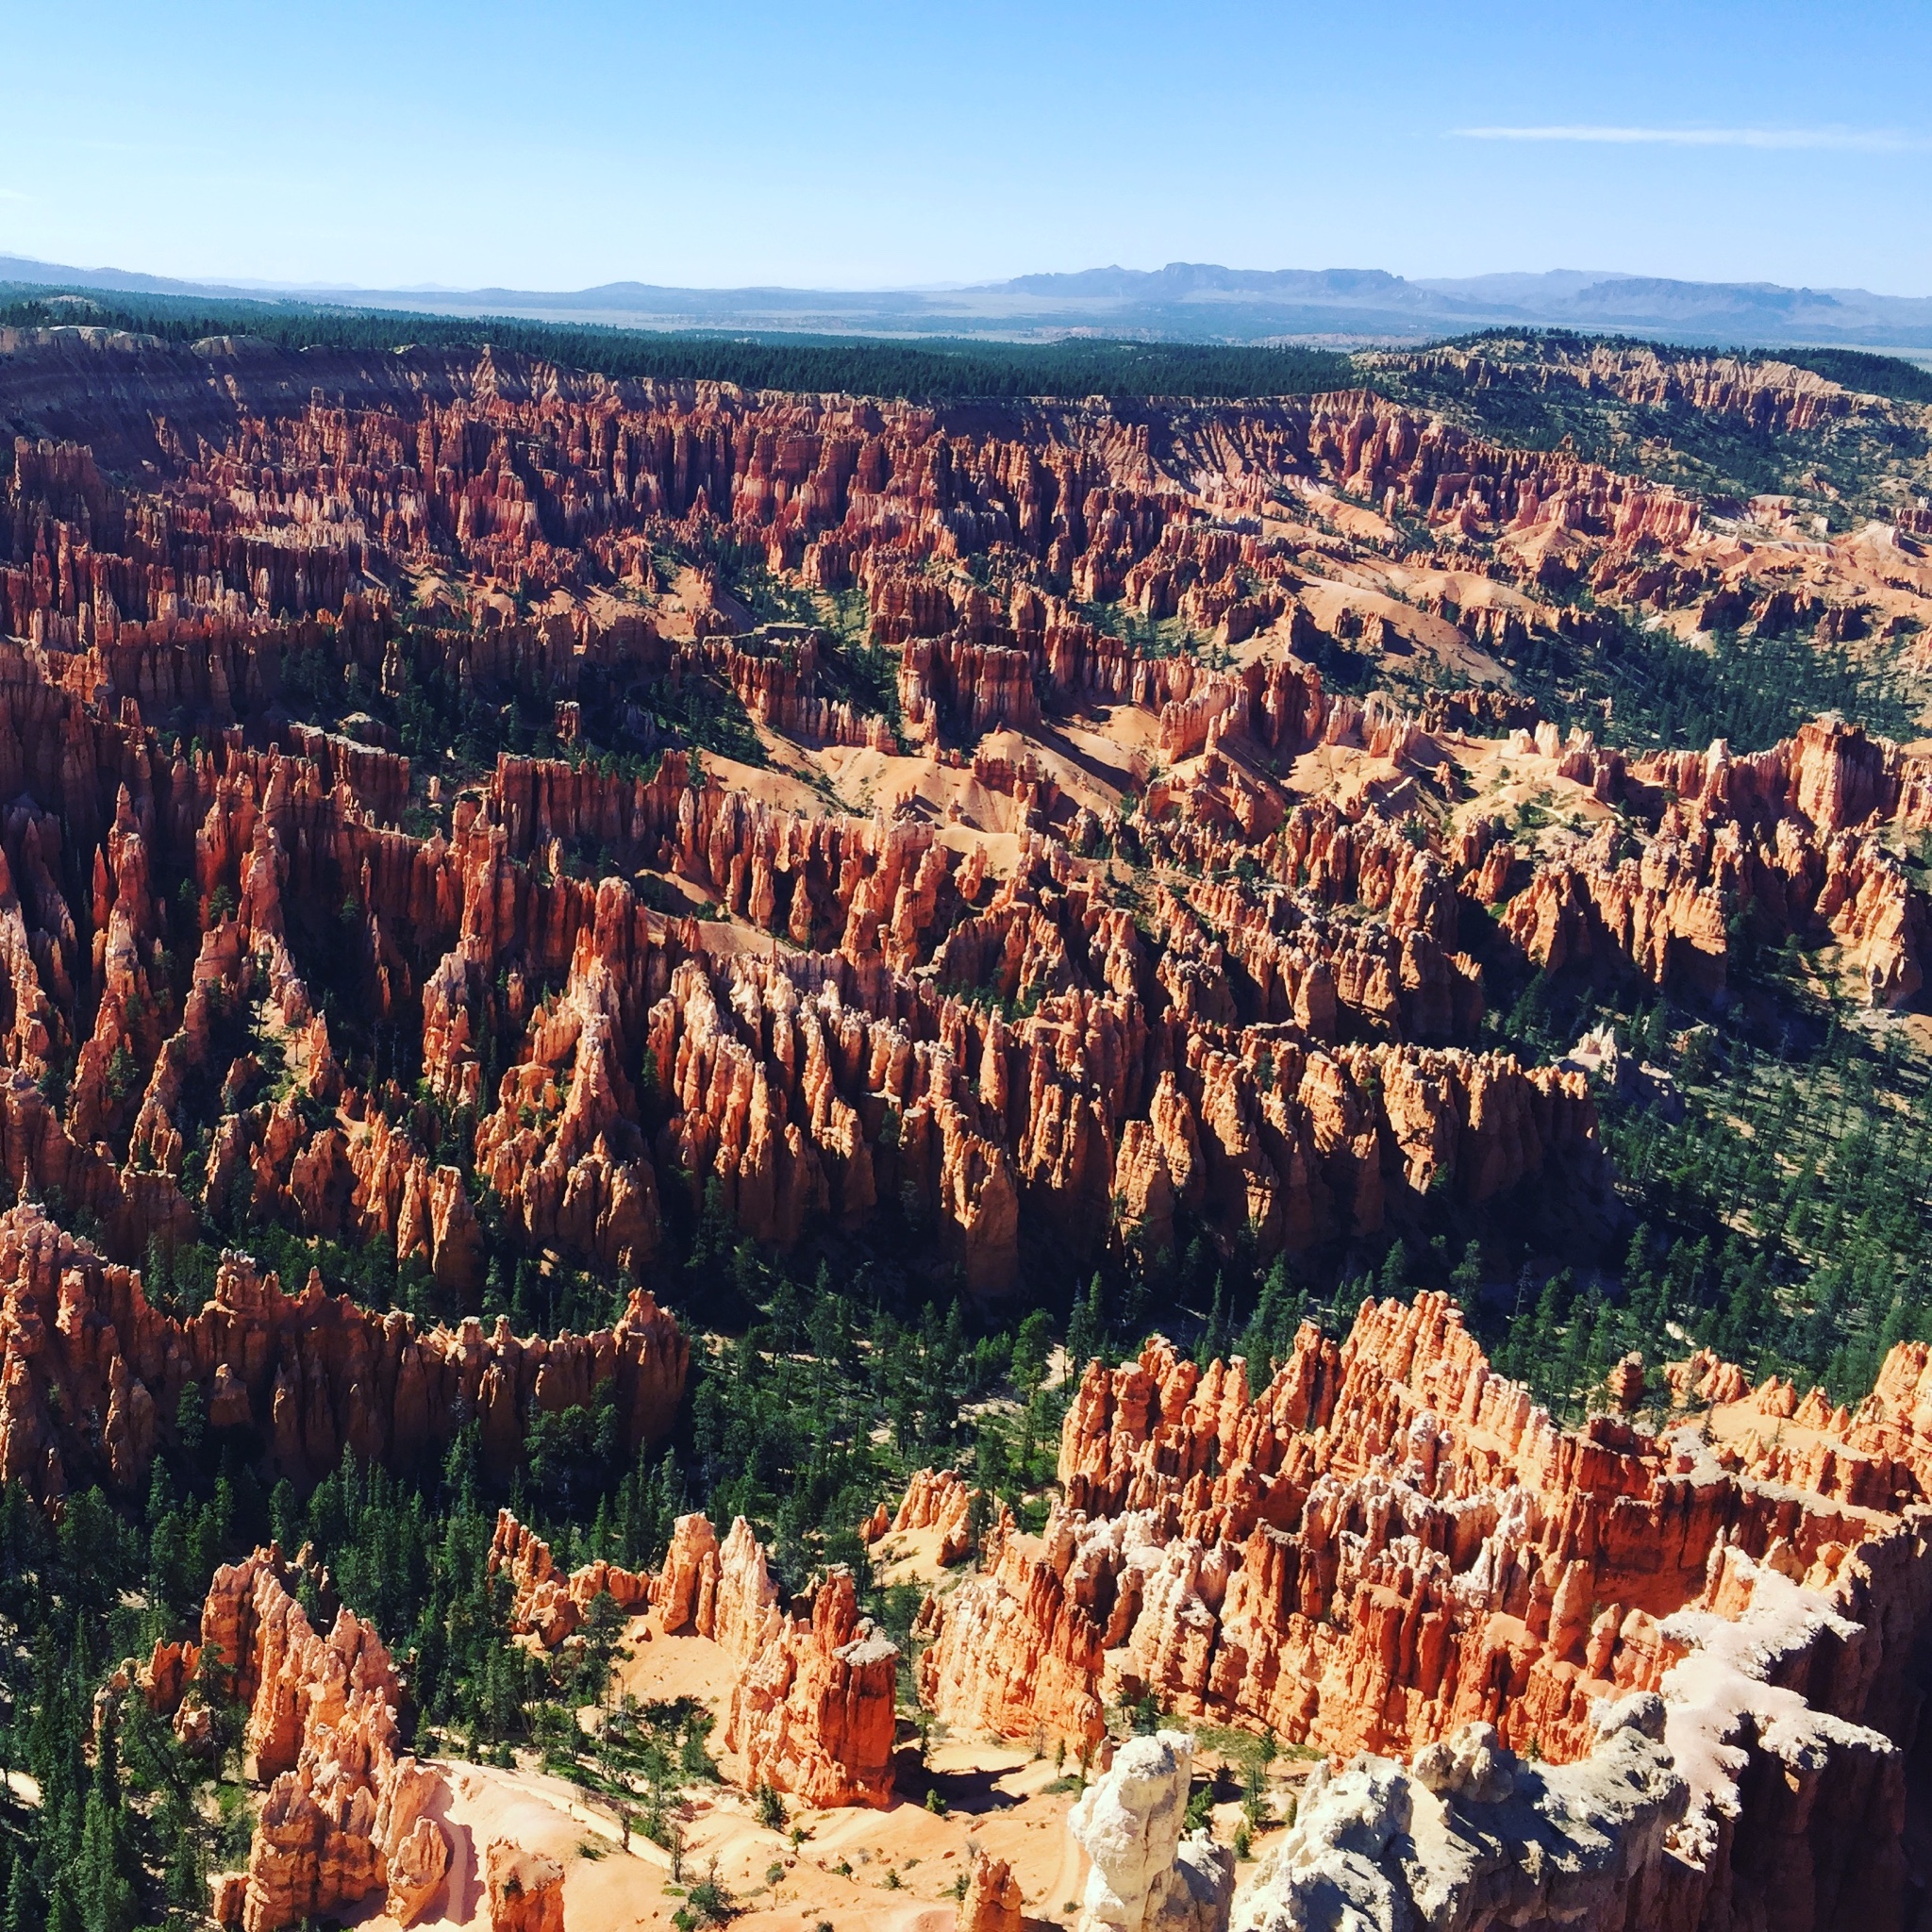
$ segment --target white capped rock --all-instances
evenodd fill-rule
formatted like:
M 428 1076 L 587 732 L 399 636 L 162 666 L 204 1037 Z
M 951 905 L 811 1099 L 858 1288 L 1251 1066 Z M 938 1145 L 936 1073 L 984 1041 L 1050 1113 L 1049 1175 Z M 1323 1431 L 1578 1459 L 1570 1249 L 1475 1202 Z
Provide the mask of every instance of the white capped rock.
M 1182 1837 L 1191 1774 L 1192 1739 L 1183 1732 L 1163 1731 L 1156 1735 L 1131 1738 L 1119 1747 L 1110 1769 L 1089 1789 L 1069 1815 L 1069 1830 L 1088 1854 L 1091 1867 L 1082 1904 L 1080 1932 L 1226 1932 L 1236 1875 L 1233 1851 L 1215 1845 L 1206 1831 Z

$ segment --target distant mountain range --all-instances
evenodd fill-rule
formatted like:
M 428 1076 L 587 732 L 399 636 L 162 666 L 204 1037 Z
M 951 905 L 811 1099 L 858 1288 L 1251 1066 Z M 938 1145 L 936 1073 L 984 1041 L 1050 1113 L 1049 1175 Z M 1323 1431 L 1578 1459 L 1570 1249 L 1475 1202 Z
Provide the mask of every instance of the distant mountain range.
M 642 328 L 1024 339 L 1085 333 L 1220 341 L 1410 342 L 1493 325 L 1561 327 L 1725 345 L 1840 345 L 1932 352 L 1932 297 L 1897 297 L 1847 289 L 1792 289 L 1767 283 L 1708 283 L 1574 270 L 1411 280 L 1378 270 L 1252 271 L 1180 262 L 1151 272 L 1110 267 L 945 289 L 844 291 L 777 288 L 687 289 L 624 281 L 578 291 L 328 288 L 189 282 L 114 269 L 89 270 L 0 255 L 0 281 L 192 298 L 315 303 L 457 316 L 501 315 Z

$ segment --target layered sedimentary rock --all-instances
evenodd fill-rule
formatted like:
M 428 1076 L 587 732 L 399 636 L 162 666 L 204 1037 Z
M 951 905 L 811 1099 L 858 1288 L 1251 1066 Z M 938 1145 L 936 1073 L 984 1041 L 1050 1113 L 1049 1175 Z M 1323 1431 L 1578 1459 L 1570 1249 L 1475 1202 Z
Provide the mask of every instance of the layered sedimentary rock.
M 764 1553 L 744 1519 L 738 1518 L 722 1545 L 704 1515 L 680 1517 L 652 1594 L 664 1631 L 712 1638 L 739 1661 L 722 1741 L 744 1758 L 747 1785 L 766 1785 L 813 1807 L 884 1806 L 891 1800 L 898 1649 L 860 1614 L 850 1571 L 835 1565 L 800 1606 L 788 1609 L 781 1602 Z
M 9 557 L 5 610 L 11 629 L 51 647 L 92 649 L 144 703 L 186 693 L 232 701 L 259 677 L 260 640 L 352 624 L 357 580 L 366 566 L 442 549 L 498 583 L 571 587 L 591 572 L 642 580 L 648 520 L 721 519 L 773 563 L 825 589 L 861 583 L 887 635 L 1012 649 L 986 636 L 998 607 L 980 585 L 921 577 L 906 562 L 1009 545 L 1082 602 L 1124 597 L 1138 615 L 1174 616 L 1238 641 L 1281 591 L 1256 571 L 1274 548 L 1251 527 L 1208 525 L 1187 486 L 1210 474 L 1221 508 L 1256 511 L 1279 477 L 1320 479 L 1457 537 L 1514 543 L 1519 568 L 1531 576 L 1544 550 L 1615 563 L 1696 533 L 1696 500 L 1554 451 L 1513 451 L 1364 391 L 1217 408 L 1155 405 L 1135 416 L 1096 403 L 952 409 L 844 398 L 747 396 L 722 385 L 620 382 L 508 357 L 307 358 L 298 369 L 272 351 L 244 359 L 157 345 L 116 358 L 169 426 L 158 435 L 150 408 L 97 406 L 111 467 L 180 465 L 179 435 L 205 440 L 198 474 L 173 485 L 197 509 L 215 498 L 235 510 L 218 536 L 184 518 L 156 529 L 78 447 L 25 442 L 15 487 L 34 517 Z M 1787 366 L 1707 363 L 1587 373 L 1590 382 L 1788 429 L 1812 429 L 1851 404 L 1843 390 Z M 573 690 L 581 669 L 657 641 L 634 610 L 553 640 L 543 618 L 505 601 L 495 613 L 502 645 L 551 658 Z M 12 334 L 0 413 L 31 415 L 39 383 L 76 381 L 76 364 L 107 357 L 68 331 Z M 173 675 L 158 643 L 226 642 L 223 677 Z M 1030 638 L 1053 623 L 1023 610 L 1010 628 Z M 312 400 L 319 372 L 351 406 Z M 381 634 L 363 646 L 379 664 Z
M 823 640 L 817 629 L 783 625 L 743 637 L 707 636 L 680 642 L 670 668 L 672 683 L 704 666 L 717 668 L 751 715 L 788 738 L 810 743 L 850 745 L 891 754 L 899 748 L 889 720 L 876 712 L 861 712 L 847 701 L 820 694 L 818 667 Z
M 483 1264 L 477 1212 L 459 1169 L 425 1149 L 420 1119 L 345 1081 L 297 961 L 314 947 L 313 907 L 353 906 L 367 996 L 384 1016 L 420 998 L 425 1080 L 441 1103 L 474 1118 L 474 1167 L 520 1238 L 636 1273 L 655 1252 L 667 1168 L 700 1191 L 716 1178 L 728 1211 L 756 1238 L 791 1241 L 818 1215 L 860 1224 L 884 1197 L 917 1201 L 976 1287 L 1011 1281 L 1022 1208 L 1035 1208 L 1083 1242 L 1108 1235 L 1115 1195 L 1130 1204 L 1122 1237 L 1158 1239 L 1174 1179 L 1137 1126 L 1169 1073 L 1189 1113 L 1212 1106 L 1262 1118 L 1220 1124 L 1211 1211 L 1233 1224 L 1257 1208 L 1266 1241 L 1294 1244 L 1380 1221 L 1379 1168 L 1406 1130 L 1381 1116 L 1367 1072 L 1334 1054 L 1339 1021 L 1391 1041 L 1468 1039 L 1481 1006 L 1474 965 L 1447 945 L 1442 887 L 1390 889 L 1347 836 L 1296 860 L 1324 897 L 1355 896 L 1393 915 L 1386 935 L 1332 924 L 1281 897 L 1257 905 L 1225 886 L 1202 901 L 1224 942 L 1176 910 L 1170 958 L 1153 958 L 1123 916 L 1103 916 L 1096 874 L 1058 841 L 1031 834 L 1020 867 L 1001 883 L 922 829 L 773 813 L 722 785 L 692 791 L 676 756 L 648 786 L 506 759 L 482 800 L 458 803 L 449 838 L 418 842 L 370 826 L 341 781 L 327 792 L 312 761 L 223 743 L 123 808 L 131 826 L 153 815 L 162 849 L 192 853 L 209 923 L 178 1018 L 136 956 L 154 908 L 142 891 L 95 896 L 138 943 L 101 954 L 126 991 L 98 1007 L 70 1125 L 23 1089 L 20 1125 L 0 1145 L 14 1181 L 89 1204 L 120 1253 L 141 1253 L 157 1225 L 185 1231 L 197 1206 L 236 1205 L 331 1240 L 386 1240 L 458 1298 L 475 1293 Z M 627 884 L 534 875 L 557 842 L 592 838 L 713 889 L 735 915 L 815 950 L 781 965 L 704 953 L 695 926 L 655 932 Z M 216 1013 L 266 992 L 295 1084 L 273 1102 L 256 1056 L 223 1061 Z M 27 1068 L 63 1022 L 27 934 L 17 950 Z M 195 1130 L 186 1096 L 217 1072 L 228 1103 L 206 1145 L 199 1198 L 180 1187 Z M 153 1060 L 144 1091 L 110 1105 L 105 1069 Z M 982 988 L 1038 1008 L 1016 1026 L 991 1018 L 972 995 Z M 1468 1078 L 1452 1052 L 1437 1108 L 1461 1108 Z M 1522 1145 L 1532 1168 L 1575 1139 L 1540 1131 Z M 510 1061 L 489 1093 L 481 1076 L 491 1056 Z M 225 893 L 238 902 L 233 919 L 211 923 Z M 1288 1081 L 1273 1103 L 1253 1080 Z
M 1193 1744 L 1190 1734 L 1173 1730 L 1131 1738 L 1119 1747 L 1108 1771 L 1086 1790 L 1068 1817 L 1068 1830 L 1091 1861 L 1077 1924 L 1081 1932 L 1226 1932 L 1234 1892 L 1236 1865 L 1232 1850 L 1215 1845 L 1208 1831 L 1182 1834 L 1191 1784 Z
M 138 1480 L 159 1441 L 172 1437 L 183 1390 L 194 1385 L 214 1425 L 252 1431 L 273 1467 L 301 1483 L 327 1473 L 347 1446 L 360 1457 L 408 1462 L 475 1417 L 485 1456 L 501 1468 L 515 1460 L 532 1414 L 590 1403 L 599 1389 L 610 1386 L 633 1445 L 668 1431 L 683 1389 L 689 1347 L 673 1319 L 641 1290 L 614 1327 L 587 1337 L 515 1338 L 507 1320 L 425 1327 L 401 1309 L 379 1314 L 325 1291 L 317 1274 L 294 1295 L 240 1253 L 225 1255 L 209 1303 L 185 1320 L 151 1305 L 139 1272 L 106 1260 L 28 1203 L 0 1215 L 0 1472 L 49 1499 L 90 1478 L 126 1488 Z
M 714 1636 L 717 1628 L 717 1593 L 721 1571 L 719 1544 L 711 1523 L 701 1513 L 694 1512 L 677 1517 L 665 1558 L 651 1593 L 662 1626 L 670 1635 L 687 1631 L 702 1636 Z
M 1890 1502 L 1890 1470 L 1847 1449 L 1843 1468 L 1798 1510 L 1682 1434 L 1664 1438 L 1604 1416 L 1578 1436 L 1557 1430 L 1519 1386 L 1493 1375 L 1442 1297 L 1424 1296 L 1409 1309 L 1370 1303 L 1342 1348 L 1306 1328 L 1280 1376 L 1251 1399 L 1241 1364 L 1200 1371 L 1159 1343 L 1122 1371 L 1091 1371 L 1068 1414 L 1060 1457 L 1064 1503 L 1043 1539 L 1012 1538 L 995 1571 L 932 1609 L 942 1635 L 922 1668 L 944 1709 L 947 1686 L 978 1685 L 979 1719 L 999 1727 L 1001 1666 L 974 1660 L 1019 1605 L 1025 1650 L 1071 1687 L 1057 1722 L 1091 1737 L 1101 1692 L 1152 1690 L 1184 1710 L 1233 1712 L 1339 1749 L 1412 1747 L 1465 1720 L 1491 1721 L 1554 1757 L 1587 1739 L 1590 1697 L 1634 1687 L 1655 1689 L 1674 1654 L 1666 1619 L 1713 1588 L 1713 1549 L 1764 1550 L 1782 1538 L 1802 1574 L 1829 1589 L 1857 1539 L 1856 1508 Z
M 1740 418 L 1757 429 L 1801 431 L 1878 408 L 1877 399 L 1857 394 L 1809 369 L 1778 360 L 1697 354 L 1665 356 L 1651 347 L 1607 342 L 1589 343 L 1553 337 L 1528 345 L 1515 344 L 1507 359 L 1475 348 L 1446 345 L 1377 357 L 1375 362 L 1420 371 L 1450 371 L 1466 382 L 1549 391 L 1613 392 L 1628 401 L 1653 407 L 1683 404 L 1702 414 Z
M 216 1917 L 252 1932 L 266 1932 L 383 1894 L 384 1909 L 405 1925 L 424 1914 L 440 1890 L 450 1861 L 450 1840 L 429 1812 L 442 1790 L 441 1773 L 402 1751 L 396 1714 L 402 1694 L 389 1653 L 374 1631 L 344 1607 L 325 1637 L 317 1635 L 291 1591 L 297 1578 L 273 1547 L 215 1574 L 202 1618 L 202 1651 L 225 1672 L 233 1695 L 246 1709 L 242 1746 L 248 1775 L 268 1785 L 244 1874 L 221 1874 L 214 1881 Z M 177 1722 L 177 1728 L 192 1740 L 194 1724 Z
M 475 1417 L 490 1464 L 508 1468 L 534 1415 L 612 1396 L 632 1449 L 672 1423 L 686 1345 L 646 1291 L 595 1335 L 524 1339 L 476 1312 L 578 1270 L 623 1303 L 689 1209 L 779 1248 L 891 1220 L 940 1283 L 1001 1293 L 1037 1269 L 1208 1243 L 1257 1257 L 1371 1241 L 1540 1186 L 1589 1213 L 1609 1194 L 1588 1065 L 1535 1066 L 1487 1045 L 1487 1010 L 1541 973 L 1727 999 L 1740 952 L 1797 938 L 1874 1006 L 1921 1000 L 1932 924 L 1912 849 L 1932 822 L 1932 760 L 1829 718 L 1774 746 L 1629 750 L 1540 717 L 1507 668 L 1618 647 L 1626 623 L 1886 651 L 1932 622 L 1920 508 L 1851 536 L 1810 530 L 1776 497 L 1720 506 L 1559 449 L 1516 449 L 1366 389 L 1248 403 L 916 403 L 611 379 L 495 352 L 357 355 L 16 329 L 0 332 L 0 415 L 16 434 L 0 510 L 0 1173 L 17 1206 L 0 1221 L 0 1470 L 51 1504 L 90 1480 L 126 1490 L 189 1405 L 267 1473 L 308 1482 L 344 1453 L 410 1464 Z M 1365 1310 L 1346 1345 L 1307 1332 L 1268 1389 L 1163 1350 L 1080 1383 L 1062 1441 L 1063 1503 L 1038 1539 L 989 1507 L 979 1574 L 924 1610 L 924 1693 L 958 1724 L 1091 1742 L 1107 1704 L 1141 1697 L 1340 1752 L 1418 1753 L 1476 1807 L 1509 1749 L 1574 1768 L 1638 1746 L 1598 1736 L 1605 1700 L 1656 1691 L 1688 1794 L 1670 1889 L 1562 1894 L 1582 1917 L 1656 1907 L 1664 1924 L 1819 1924 L 1866 1907 L 1841 1860 L 1856 1818 L 1891 1845 L 1923 1587 L 1912 1519 L 1932 1466 L 1924 1357 L 1899 1350 L 1856 1415 L 1711 1357 L 1668 1371 L 1687 1417 L 1642 1427 L 1637 1364 L 1606 1391 L 1623 1414 L 1560 1432 L 1429 1302 Z M 749 1529 L 685 1519 L 653 1590 L 665 1629 L 710 1635 L 742 1666 L 732 1732 L 758 1777 L 803 1793 L 875 1797 L 890 1744 L 890 1670 L 838 1577 L 787 1606 Z M 1788 438 L 1907 419 L 1790 365 L 1549 342 L 1426 352 L 1461 385 L 1601 393 Z M 542 1544 L 506 1521 L 492 1554 L 530 1635 L 563 1641 L 600 1591 L 641 1603 L 642 1578 L 553 1571 Z M 422 1319 L 267 1277 L 240 1253 L 261 1224 L 358 1257 Z M 324 1782 L 276 1813 L 284 1892 L 346 1882 Z M 881 1523 L 966 1555 L 973 1493 L 941 1473 Z M 439 1860 L 420 1815 L 382 1849 L 396 1910 L 420 1910 Z M 199 1738 L 190 1650 L 162 1645 L 128 1681 Z M 764 625 L 756 560 L 821 622 Z M 178 1256 L 235 1244 L 197 1312 Z M 1369 689 L 1381 664 L 1420 656 L 1420 702 Z M 239 1599 L 204 1642 L 242 1655 Z M 560 757 L 475 754 L 554 733 Z M 292 1744 L 270 1699 L 270 1759 Z
M 1598 1416 L 1579 1433 L 1557 1429 L 1520 1387 L 1493 1374 L 1442 1296 L 1368 1305 L 1341 1346 L 1306 1327 L 1281 1374 L 1252 1396 L 1240 1361 L 1199 1370 L 1159 1342 L 1120 1370 L 1090 1369 L 1066 1416 L 1059 1469 L 1063 1496 L 1043 1537 L 1010 1536 L 995 1567 L 922 1612 L 921 1696 L 957 1728 L 1096 1742 L 1104 1707 L 1150 1696 L 1181 1715 L 1262 1729 L 1343 1756 L 1362 1751 L 1413 1756 L 1421 1776 L 1469 1725 L 1492 1726 L 1496 1746 L 1571 1765 L 1598 1750 L 1601 1710 L 1636 1695 L 1660 1695 L 1661 1734 L 1689 1794 L 1671 1839 L 1672 1924 L 1744 1924 L 1771 1883 L 1793 1886 L 1792 1924 L 1838 1924 L 1841 1899 L 1896 1892 L 1905 1757 L 1919 1722 L 1908 1658 L 1932 1587 L 1918 1524 L 1922 1452 L 1913 1397 L 1924 1350 L 1902 1343 L 1863 1411 L 1851 1416 L 1779 1384 L 1753 1392 L 1705 1363 L 1677 1378 L 1695 1400 L 1726 1399 L 1716 1433 Z M 1862 1809 L 1875 1822 L 1863 1875 L 1847 1870 L 1843 1822 Z
M 1502 911 L 1504 928 L 1543 967 L 1632 965 L 1652 981 L 1712 992 L 1724 985 L 1736 924 L 1745 920 L 1768 935 L 1812 931 L 1836 939 L 1873 1005 L 1891 1007 L 1910 999 L 1922 986 L 1928 936 L 1927 905 L 1880 835 L 1927 822 L 1924 762 L 1837 720 L 1815 722 L 1764 753 L 1737 758 L 1721 740 L 1706 754 L 1655 754 L 1606 771 L 1597 789 L 1609 800 L 1635 802 L 1654 817 L 1655 832 L 1637 853 L 1620 852 L 1615 828 L 1607 825 L 1564 861 L 1541 866 Z
M 811 1593 L 808 1616 L 782 1616 L 734 1682 L 724 1737 L 725 1747 L 741 1753 L 748 1785 L 766 1785 L 816 1807 L 865 1805 L 881 1807 L 891 1803 L 898 1647 L 858 1612 L 850 1571 L 839 1566 Z

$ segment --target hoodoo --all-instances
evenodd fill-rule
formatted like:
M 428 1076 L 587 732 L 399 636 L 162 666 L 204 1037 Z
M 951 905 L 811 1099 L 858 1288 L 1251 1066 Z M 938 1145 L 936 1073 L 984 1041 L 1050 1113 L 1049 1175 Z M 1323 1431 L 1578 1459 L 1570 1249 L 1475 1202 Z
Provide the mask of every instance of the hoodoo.
M 1381 1900 L 1368 1923 L 1396 1925 L 1442 1886 L 1446 1924 L 1567 1923 L 1747 1926 L 1771 1910 L 1794 1926 L 1899 1920 L 1907 1762 L 1919 1719 L 1908 1658 L 1931 1600 L 1917 1425 L 1905 1400 L 1924 1347 L 1901 1343 L 1859 1411 L 1831 1411 L 1814 1391 L 1788 1445 L 1742 1431 L 1748 1415 L 1796 1416 L 1796 1394 L 1703 1374 L 1728 1402 L 1655 1428 L 1600 1416 L 1579 1431 L 1560 1429 L 1520 1384 L 1494 1374 L 1444 1296 L 1408 1304 L 1367 1302 L 1340 1347 L 1307 1326 L 1275 1378 L 1251 1398 L 1241 1360 L 1199 1369 L 1158 1341 L 1123 1369 L 1091 1368 L 1065 1419 L 1058 1465 L 1063 1496 L 1041 1535 L 1012 1534 L 991 1571 L 925 1603 L 921 1693 L 947 1723 L 1017 1737 L 1039 1725 L 1083 1748 L 1102 1740 L 1107 1709 L 1149 1700 L 1178 1716 L 1313 1746 L 1346 1774 L 1304 1790 L 1298 1825 L 1245 1904 L 1252 1925 L 1301 1926 L 1324 1887 Z M 1097 1785 L 1071 1821 L 1085 1844 L 1120 1805 L 1154 1820 L 1186 1799 L 1185 1735 L 1123 1744 L 1114 1759 L 1119 1803 Z M 1108 1924 L 1139 1924 L 1139 1864 L 1096 1907 Z M 1439 1855 L 1390 1892 L 1404 1834 L 1421 1845 L 1448 1835 Z
M 1403 343 L 1353 350 L 1169 341 L 1204 315 L 1226 337 L 1282 286 L 1177 264 L 1149 341 L 1047 340 L 1098 287 L 926 292 L 979 319 L 946 351 L 435 318 L 117 290 L 9 294 L 0 323 L 0 1703 L 17 1757 L 0 1825 L 5 1922 L 112 1932 L 203 1912 L 247 1932 L 350 1917 L 511 1932 L 712 1932 L 728 1924 L 956 1932 L 1906 1932 L 1924 1915 L 1920 1657 L 1932 1635 L 1928 1052 L 1932 417 L 1922 371 L 1876 355 L 1715 353 L 1509 327 L 1418 346 L 1441 291 L 1356 275 L 1350 301 L 1411 303 Z M 1687 286 L 1610 279 L 1565 298 L 1635 316 Z M 1024 292 L 1030 341 L 999 341 L 985 317 Z M 1849 327 L 1846 291 L 1788 306 Z

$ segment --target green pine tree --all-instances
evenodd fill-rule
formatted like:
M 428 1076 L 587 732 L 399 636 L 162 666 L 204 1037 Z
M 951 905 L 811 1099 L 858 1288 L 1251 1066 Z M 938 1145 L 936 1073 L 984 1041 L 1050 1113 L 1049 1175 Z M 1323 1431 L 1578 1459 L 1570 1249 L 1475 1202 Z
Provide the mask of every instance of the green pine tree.
M 72 1872 L 75 1899 L 85 1932 L 126 1932 L 132 1922 L 132 1889 L 124 1870 L 124 1850 L 119 1813 L 98 1788 L 87 1799 L 80 1852 Z
M 66 1872 L 62 1871 L 55 1875 L 50 1889 L 44 1924 L 46 1932 L 91 1932 L 75 1895 L 75 1890 Z
M 5 1932 L 39 1932 L 45 1922 L 42 1902 L 34 1878 L 31 1860 L 24 1855 L 14 1858 L 7 1888 L 4 1924 Z
M 1197 1345 L 1196 1363 L 1205 1370 L 1210 1362 L 1227 1353 L 1227 1326 L 1224 1303 L 1224 1287 L 1222 1275 L 1217 1272 L 1208 1317 Z
M 1389 1246 L 1379 1275 L 1378 1288 L 1382 1296 L 1403 1298 L 1410 1293 L 1410 1261 L 1407 1243 L 1398 1236 Z
M 1089 1363 L 1103 1351 L 1105 1327 L 1103 1282 L 1097 1272 L 1091 1276 L 1085 1300 L 1075 1302 L 1069 1324 L 1067 1347 L 1070 1374 L 1076 1381 Z

